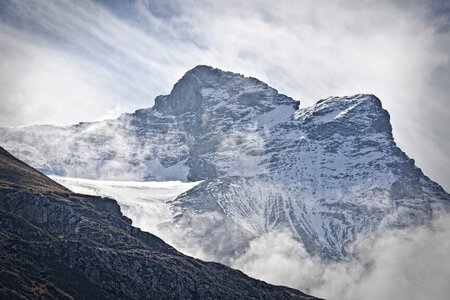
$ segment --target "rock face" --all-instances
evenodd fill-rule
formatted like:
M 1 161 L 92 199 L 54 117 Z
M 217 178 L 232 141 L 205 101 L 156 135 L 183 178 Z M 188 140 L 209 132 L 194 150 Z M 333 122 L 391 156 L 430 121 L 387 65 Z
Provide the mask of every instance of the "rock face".
M 382 108 L 380 100 L 372 95 L 327 98 L 308 108 L 299 108 L 299 103 L 279 93 L 259 80 L 205 66 L 198 66 L 185 74 L 169 95 L 156 97 L 154 107 L 123 115 L 117 119 L 65 127 L 43 126 L 0 130 L 0 142 L 16 155 L 45 173 L 63 176 L 103 179 L 161 180 L 204 181 L 193 189 L 181 195 L 171 204 L 177 226 L 184 226 L 188 232 L 186 236 L 226 262 L 228 257 L 241 250 L 252 238 L 276 229 L 287 229 L 312 253 L 328 259 L 341 259 L 347 256 L 347 247 L 359 234 L 394 226 L 406 226 L 427 221 L 438 211 L 449 207 L 450 195 L 421 172 L 410 158 L 397 147 L 393 139 L 388 112 Z M 220 238 L 209 244 L 212 236 Z
M 10 155 L 0 147 L 0 212 L 1 216 L 0 247 L 0 298 L 7 299 L 43 298 L 48 299 L 215 299 L 223 298 L 234 299 L 316 299 L 293 289 L 271 285 L 251 278 L 238 271 L 216 263 L 205 262 L 183 255 L 157 237 L 131 226 L 131 221 L 122 215 L 118 204 L 111 199 L 74 194 Z
M 22 128 L 0 128 L 0 143 L 8 150 L 18 157 L 44 173 L 62 176 L 96 179 L 125 180 L 171 180 L 196 181 L 236 173 L 237 159 L 243 162 L 247 157 L 228 157 L 227 147 L 234 147 L 234 142 L 250 148 L 248 158 L 257 155 L 261 141 L 261 137 L 245 135 L 255 131 L 256 121 L 261 126 L 269 127 L 280 119 L 289 119 L 298 107 L 298 103 L 274 90 L 256 79 L 203 66 L 199 66 L 188 72 L 174 87 L 170 95 L 157 97 L 153 108 L 138 110 L 132 114 L 124 114 L 117 119 L 91 123 L 83 123 L 67 127 L 61 127 L 45 125 Z M 228 159 L 217 165 L 221 158 L 215 156 L 219 152 Z M 240 169 L 249 176 L 255 174 L 254 170 Z M 246 164 L 254 165 L 253 161 Z

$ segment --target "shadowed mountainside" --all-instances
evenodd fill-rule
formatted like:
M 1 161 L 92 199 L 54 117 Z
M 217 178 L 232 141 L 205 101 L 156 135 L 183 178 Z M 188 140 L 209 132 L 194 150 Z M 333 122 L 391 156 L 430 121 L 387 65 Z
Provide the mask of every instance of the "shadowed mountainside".
M 157 237 L 133 227 L 130 220 L 122 215 L 115 200 L 73 193 L 17 159 L 0 147 L 0 213 L 1 217 L 0 246 L 0 298 L 17 299 L 35 298 L 56 299 L 213 299 L 221 298 L 236 299 L 318 299 L 291 288 L 270 285 L 264 282 L 250 278 L 241 272 L 216 263 L 206 262 L 183 255 Z

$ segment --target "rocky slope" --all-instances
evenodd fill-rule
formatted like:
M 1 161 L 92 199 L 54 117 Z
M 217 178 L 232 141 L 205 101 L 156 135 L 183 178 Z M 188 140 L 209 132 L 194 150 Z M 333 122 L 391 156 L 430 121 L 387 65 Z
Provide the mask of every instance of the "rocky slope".
M 91 299 L 216 299 L 220 298 L 237 299 L 315 299 L 296 290 L 267 284 L 249 277 L 240 272 L 216 263 L 204 262 L 181 254 L 158 238 L 131 226 L 131 221 L 122 215 L 116 202 L 110 199 L 76 194 L 71 192 L 15 158 L 0 147 L 0 211 L 1 217 L 0 246 L 0 298 Z
M 424 175 L 395 144 L 387 110 L 383 109 L 380 100 L 372 95 L 327 98 L 308 108 L 299 108 L 299 103 L 279 93 L 259 80 L 205 66 L 198 66 L 188 72 L 177 82 L 169 95 L 156 97 L 154 107 L 123 115 L 117 119 L 65 127 L 43 126 L 0 130 L 0 142 L 16 155 L 47 174 L 98 179 L 204 181 L 193 189 L 181 195 L 171 205 L 176 226 L 186 228 L 186 238 L 226 261 L 246 246 L 249 240 L 266 232 L 286 229 L 312 253 L 328 259 L 342 259 L 348 255 L 347 247 L 357 236 L 367 232 L 395 226 L 406 226 L 430 220 L 436 212 L 449 207 L 450 195 Z

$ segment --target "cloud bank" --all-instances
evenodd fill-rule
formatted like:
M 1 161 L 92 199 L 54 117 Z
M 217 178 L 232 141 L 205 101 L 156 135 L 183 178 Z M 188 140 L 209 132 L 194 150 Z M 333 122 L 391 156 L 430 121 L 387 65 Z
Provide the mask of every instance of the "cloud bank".
M 383 233 L 381 236 L 366 237 L 355 245 L 358 248 L 355 259 L 347 262 L 334 263 L 324 262 L 317 258 L 309 255 L 300 244 L 287 234 L 282 232 L 267 234 L 251 242 L 249 248 L 245 254 L 235 260 L 232 266 L 239 269 L 252 276 L 272 283 L 286 285 L 305 290 L 311 294 L 329 299 L 346 299 L 350 300 L 365 299 L 418 299 L 448 299 L 450 292 L 448 281 L 450 277 L 450 263 L 447 257 L 450 250 L 450 214 L 436 219 L 429 225 Z
M 450 143 L 448 138 L 450 114 L 449 98 L 450 76 L 450 2 L 446 1 L 311 1 L 235 1 L 181 0 L 161 1 L 18 1 L 11 0 L 0 5 L 0 56 L 0 100 L 3 108 L 0 117 L 0 126 L 19 126 L 40 123 L 64 124 L 113 117 L 123 112 L 151 106 L 155 96 L 167 93 L 185 71 L 199 64 L 206 64 L 260 78 L 282 92 L 302 101 L 303 107 L 329 96 L 362 93 L 375 93 L 390 112 L 397 142 L 431 177 L 450 189 L 450 180 L 448 176 Z

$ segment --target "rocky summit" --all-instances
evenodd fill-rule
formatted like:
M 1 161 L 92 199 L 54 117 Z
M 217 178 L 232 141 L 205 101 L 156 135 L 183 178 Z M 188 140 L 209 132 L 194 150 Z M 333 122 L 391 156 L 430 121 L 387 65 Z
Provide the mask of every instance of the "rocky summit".
M 377 96 L 361 94 L 345 97 L 329 97 L 308 108 L 299 108 L 299 103 L 256 79 L 206 66 L 198 66 L 186 73 L 174 86 L 170 94 L 156 97 L 154 106 L 111 120 L 73 125 L 68 127 L 36 126 L 21 128 L 5 128 L 0 130 L 0 143 L 11 152 L 46 174 L 97 179 L 160 181 L 168 180 L 203 181 L 198 185 L 181 195 L 171 203 L 172 222 L 186 230 L 186 237 L 224 262 L 243 249 L 253 238 L 274 230 L 288 230 L 310 253 L 326 259 L 339 260 L 349 256 L 348 245 L 361 235 L 370 232 L 426 222 L 441 210 L 448 210 L 450 203 L 450 196 L 436 183 L 430 180 L 395 143 L 388 115 Z
M 202 261 L 183 255 L 157 237 L 131 226 L 131 221 L 122 215 L 118 204 L 111 199 L 75 194 L 15 158 L 0 147 L 0 211 L 1 217 L 0 244 L 0 298 L 5 299 L 272 299 L 316 299 L 297 290 L 268 284 L 251 278 L 241 272 L 216 263 Z

